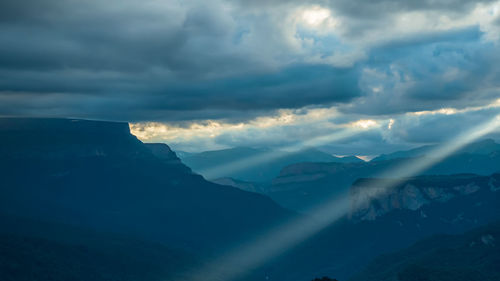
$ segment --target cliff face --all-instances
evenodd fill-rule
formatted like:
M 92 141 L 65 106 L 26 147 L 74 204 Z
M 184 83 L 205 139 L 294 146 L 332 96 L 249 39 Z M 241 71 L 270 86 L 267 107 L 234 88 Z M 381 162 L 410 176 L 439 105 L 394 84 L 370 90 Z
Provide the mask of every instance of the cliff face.
M 144 145 L 148 148 L 150 149 L 154 156 L 160 159 L 165 163 L 173 165 L 183 165 L 181 161 L 177 156 L 175 152 L 171 150 L 171 149 L 167 144 L 161 143 L 145 143 Z M 185 167 L 190 170 L 187 166 Z
M 351 189 L 351 199 L 352 205 L 351 218 L 358 220 L 374 220 L 394 210 L 403 210 L 418 211 L 422 206 L 434 203 L 444 203 L 454 198 L 479 192 L 482 189 L 488 191 L 494 192 L 500 189 L 500 184 L 499 175 L 497 174 L 490 177 L 483 177 L 472 175 L 432 176 L 427 176 L 409 179 L 402 184 L 392 188 L 387 192 L 380 193 L 375 190 L 384 185 L 384 179 L 362 179 L 355 182 Z M 421 212 L 421 216 L 426 216 L 425 212 Z

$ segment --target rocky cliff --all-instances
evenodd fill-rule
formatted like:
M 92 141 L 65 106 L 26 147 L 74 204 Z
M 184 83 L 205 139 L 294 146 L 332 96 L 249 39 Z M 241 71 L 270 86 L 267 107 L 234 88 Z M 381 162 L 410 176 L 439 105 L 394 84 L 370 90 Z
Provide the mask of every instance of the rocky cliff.
M 475 193 L 482 189 L 494 192 L 500 190 L 500 174 L 496 174 L 490 177 L 483 177 L 465 174 L 463 175 L 441 176 L 425 176 L 407 179 L 403 183 L 391 188 L 385 192 L 377 192 L 377 189 L 386 186 L 387 179 L 361 179 L 356 181 L 351 188 L 351 200 L 352 204 L 351 217 L 357 220 L 373 220 L 395 210 L 406 210 L 415 211 L 420 210 L 422 206 L 434 203 L 444 203 L 454 198 Z M 422 210 L 421 216 L 427 216 Z

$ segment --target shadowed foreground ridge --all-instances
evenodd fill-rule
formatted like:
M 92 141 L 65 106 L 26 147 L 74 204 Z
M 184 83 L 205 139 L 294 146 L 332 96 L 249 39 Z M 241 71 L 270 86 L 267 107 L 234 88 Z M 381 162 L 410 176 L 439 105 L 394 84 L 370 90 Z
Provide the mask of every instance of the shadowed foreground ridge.
M 0 119 L 0 165 L 4 183 L 0 192 L 0 211 L 4 213 L 131 235 L 141 238 L 201 250 L 212 250 L 257 232 L 279 220 L 286 218 L 290 214 L 264 196 L 208 182 L 198 175 L 194 174 L 178 160 L 174 153 L 155 156 L 150 149 L 129 132 L 128 124 L 122 123 L 61 119 L 8 119 Z
M 182 274 L 188 267 L 198 264 L 196 258 L 179 249 L 171 248 L 159 243 L 145 241 L 117 234 L 98 232 L 92 230 L 56 223 L 51 223 L 0 214 L 0 280 L 5 281 L 30 281 L 35 280 L 46 281 L 65 281 L 69 280 L 94 281 L 106 281 L 110 280 L 133 281 L 139 280 L 150 281 L 160 280 L 171 281 L 182 279 Z
M 460 235 L 440 235 L 419 241 L 407 249 L 384 255 L 377 258 L 367 266 L 365 270 L 349 281 L 463 281 L 471 281 L 500 280 L 500 221 Z

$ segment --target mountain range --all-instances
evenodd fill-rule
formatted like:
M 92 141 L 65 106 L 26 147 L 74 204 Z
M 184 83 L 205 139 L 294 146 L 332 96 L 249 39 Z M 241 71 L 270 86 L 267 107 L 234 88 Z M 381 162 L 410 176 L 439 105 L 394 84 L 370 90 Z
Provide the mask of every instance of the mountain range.
M 236 187 L 246 191 L 257 192 L 270 197 L 282 206 L 294 211 L 306 213 L 312 208 L 346 192 L 353 183 L 359 178 L 376 176 L 381 173 L 397 167 L 403 163 L 412 159 L 425 157 L 432 158 L 432 152 L 436 149 L 437 145 L 428 145 L 409 150 L 380 155 L 369 162 L 364 161 L 354 156 L 336 157 L 312 148 L 300 151 L 293 154 L 283 154 L 283 157 L 266 159 L 265 155 L 272 155 L 277 152 L 269 149 L 237 148 L 191 154 L 186 154 L 181 160 L 196 171 L 205 171 L 210 168 L 217 167 L 229 167 L 226 173 L 222 172 L 219 176 L 210 180 L 216 183 Z M 500 145 L 490 138 L 472 143 L 457 151 L 452 155 L 419 174 L 423 175 L 440 174 L 472 173 L 486 175 L 500 171 Z M 233 170 L 230 167 L 233 162 L 239 165 L 247 160 L 251 162 L 256 156 L 264 159 L 255 165 L 251 164 L 243 169 Z
M 378 155 L 380 156 L 376 157 L 371 161 L 378 161 L 395 159 L 400 158 L 410 158 L 423 156 L 427 156 L 432 157 L 431 153 L 433 149 L 436 149 L 437 145 L 426 145 L 409 150 L 399 151 L 393 153 Z M 493 152 L 500 151 L 500 145 L 491 139 L 485 139 L 472 143 L 468 145 L 456 152 L 456 154 L 472 154 L 487 155 Z
M 204 171 L 218 167 L 230 166 L 234 163 L 241 164 L 242 168 L 224 170 L 214 175 L 205 175 L 208 179 L 212 180 L 220 178 L 232 178 L 236 180 L 260 183 L 265 183 L 269 182 L 278 175 L 283 168 L 291 164 L 305 162 L 360 163 L 364 161 L 354 156 L 337 157 L 313 148 L 308 148 L 292 152 L 281 151 L 268 148 L 235 147 L 228 149 L 186 154 L 182 153 L 181 159 L 187 166 L 191 167 L 194 171 L 204 175 Z M 254 158 L 263 158 L 257 163 L 251 163 Z
M 274 179 L 271 184 L 262 189 L 264 193 L 283 206 L 289 209 L 301 212 L 307 212 L 312 207 L 325 202 L 346 192 L 357 179 L 365 177 L 376 177 L 384 172 L 392 170 L 413 159 L 426 157 L 431 159 L 433 155 L 419 154 L 423 151 L 432 152 L 431 147 L 427 146 L 413 150 L 397 152 L 369 162 L 349 163 L 298 163 L 287 166 L 281 171 L 279 176 Z M 500 144 L 488 139 L 473 143 L 460 150 L 429 168 L 418 174 L 423 175 L 444 175 L 464 173 L 472 173 L 482 175 L 487 175 L 500 171 Z
M 229 186 L 209 182 L 186 166 L 166 144 L 144 144 L 130 133 L 128 124 L 68 119 L 19 119 L 0 118 L 0 169 L 2 176 L 0 195 L 0 280 L 90 280 L 94 281 L 115 280 L 179 280 L 192 269 L 251 239 L 261 237 L 285 221 L 308 217 L 283 208 L 262 193 L 296 202 L 317 196 L 310 203 L 326 200 L 337 190 L 349 191 L 352 209 L 339 220 L 332 222 L 329 226 L 261 266 L 248 271 L 240 280 L 284 280 L 293 281 L 310 280 L 316 276 L 332 276 L 342 281 L 371 270 L 370 261 L 382 254 L 398 255 L 402 266 L 395 268 L 380 258 L 373 262 L 385 266 L 380 272 L 393 277 L 415 270 L 410 259 L 400 258 L 405 248 L 422 239 L 437 234 L 460 235 L 467 231 L 500 220 L 500 178 L 497 151 L 477 144 L 479 150 L 460 152 L 441 162 L 421 175 L 404 179 L 388 193 L 375 196 L 368 201 L 360 201 L 358 196 L 378 182 L 386 179 L 370 178 L 389 168 L 398 166 L 407 158 L 354 163 L 301 163 L 285 167 L 270 186 L 226 179 L 231 183 L 245 185 L 249 192 Z M 410 249 L 419 259 L 418 268 L 438 270 L 432 262 L 441 258 L 429 256 L 426 247 L 420 247 L 423 253 Z

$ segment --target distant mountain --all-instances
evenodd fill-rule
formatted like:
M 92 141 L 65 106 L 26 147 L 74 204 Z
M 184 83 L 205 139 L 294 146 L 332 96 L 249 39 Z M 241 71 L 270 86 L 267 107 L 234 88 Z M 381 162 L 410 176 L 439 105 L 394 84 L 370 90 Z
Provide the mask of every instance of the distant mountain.
M 193 153 L 179 150 L 175 150 L 176 155 L 180 158 L 183 159 L 191 156 L 197 153 Z
M 71 280 L 94 281 L 107 281 L 111 280 L 132 281 L 141 280 L 146 281 L 181 280 L 190 267 L 198 264 L 197 259 L 181 250 L 167 247 L 159 243 L 153 243 L 115 234 L 98 232 L 90 230 L 57 223 L 51 223 L 4 215 L 0 215 L 0 281 L 64 281 Z
M 214 184 L 191 172 L 166 145 L 145 145 L 129 132 L 128 123 L 101 122 L 67 119 L 8 119 L 0 119 L 0 170 L 2 174 L 2 183 L 0 187 L 0 212 L 30 218 L 134 236 L 142 239 L 164 243 L 198 251 L 219 251 L 223 245 L 227 246 L 264 229 L 292 215 L 268 198 L 259 194 L 246 192 L 236 188 Z
M 212 180 L 212 182 L 222 185 L 232 186 L 243 190 L 251 192 L 264 193 L 266 192 L 265 189 L 264 185 L 257 183 L 242 181 L 230 178 L 218 178 L 220 179 Z
M 500 145 L 491 139 L 486 139 L 473 143 L 469 144 L 455 154 L 465 154 L 463 153 L 472 154 L 476 154 L 485 155 L 500 151 Z M 426 156 L 433 157 L 428 153 L 433 149 L 437 147 L 433 145 L 428 145 L 405 151 L 398 151 L 393 153 L 387 154 L 383 154 L 371 160 L 372 161 L 379 161 L 395 159 L 400 158 L 410 158 L 422 156 Z
M 364 161 L 356 157 L 336 157 L 327 153 L 311 148 L 302 150 L 295 152 L 282 152 L 269 149 L 259 149 L 243 147 L 238 147 L 229 149 L 202 152 L 181 157 L 182 161 L 194 171 L 202 174 L 208 169 L 214 169 L 212 168 L 230 165 L 234 163 L 241 163 L 243 166 L 245 161 L 250 160 L 256 157 L 264 159 L 258 163 L 251 163 L 246 167 L 235 170 L 230 169 L 226 172 L 223 171 L 214 178 L 228 177 L 243 181 L 256 182 L 267 182 L 278 176 L 281 169 L 291 164 L 305 162 L 332 162 L 343 163 L 358 162 L 360 163 Z M 267 155 L 271 157 L 266 159 Z
M 356 156 L 347 156 L 337 157 L 337 155 L 335 161 L 331 161 L 333 162 L 342 163 L 362 163 L 366 161 Z M 308 161 L 311 162 L 321 162 L 319 161 Z
M 333 197 L 343 193 L 359 178 L 368 177 L 375 177 L 386 171 L 393 169 L 405 162 L 409 158 L 399 158 L 403 154 L 398 153 L 394 159 L 355 163 L 303 163 L 295 164 L 285 167 L 266 189 L 266 194 L 286 208 L 303 212 Z M 442 175 L 462 173 L 470 173 L 486 175 L 500 171 L 500 145 L 491 140 L 486 140 L 473 143 L 458 152 L 434 165 L 421 173 L 423 175 Z M 429 146 L 414 151 L 428 150 Z M 404 157 L 409 157 L 410 154 L 404 154 Z
M 350 280 L 355 281 L 412 281 L 416 280 L 423 281 L 471 281 L 500 280 L 500 223 L 498 222 L 487 226 L 478 228 L 461 235 L 445 235 L 435 236 L 418 242 L 406 249 L 393 253 L 384 255 L 377 258 L 372 262 L 360 273 Z
M 392 153 L 386 154 L 382 154 L 372 159 L 371 161 L 382 161 L 395 159 L 402 158 L 410 158 L 422 156 L 426 155 L 431 150 L 437 146 L 431 145 L 425 145 L 427 146 L 423 146 L 415 148 L 410 150 L 398 151 Z

